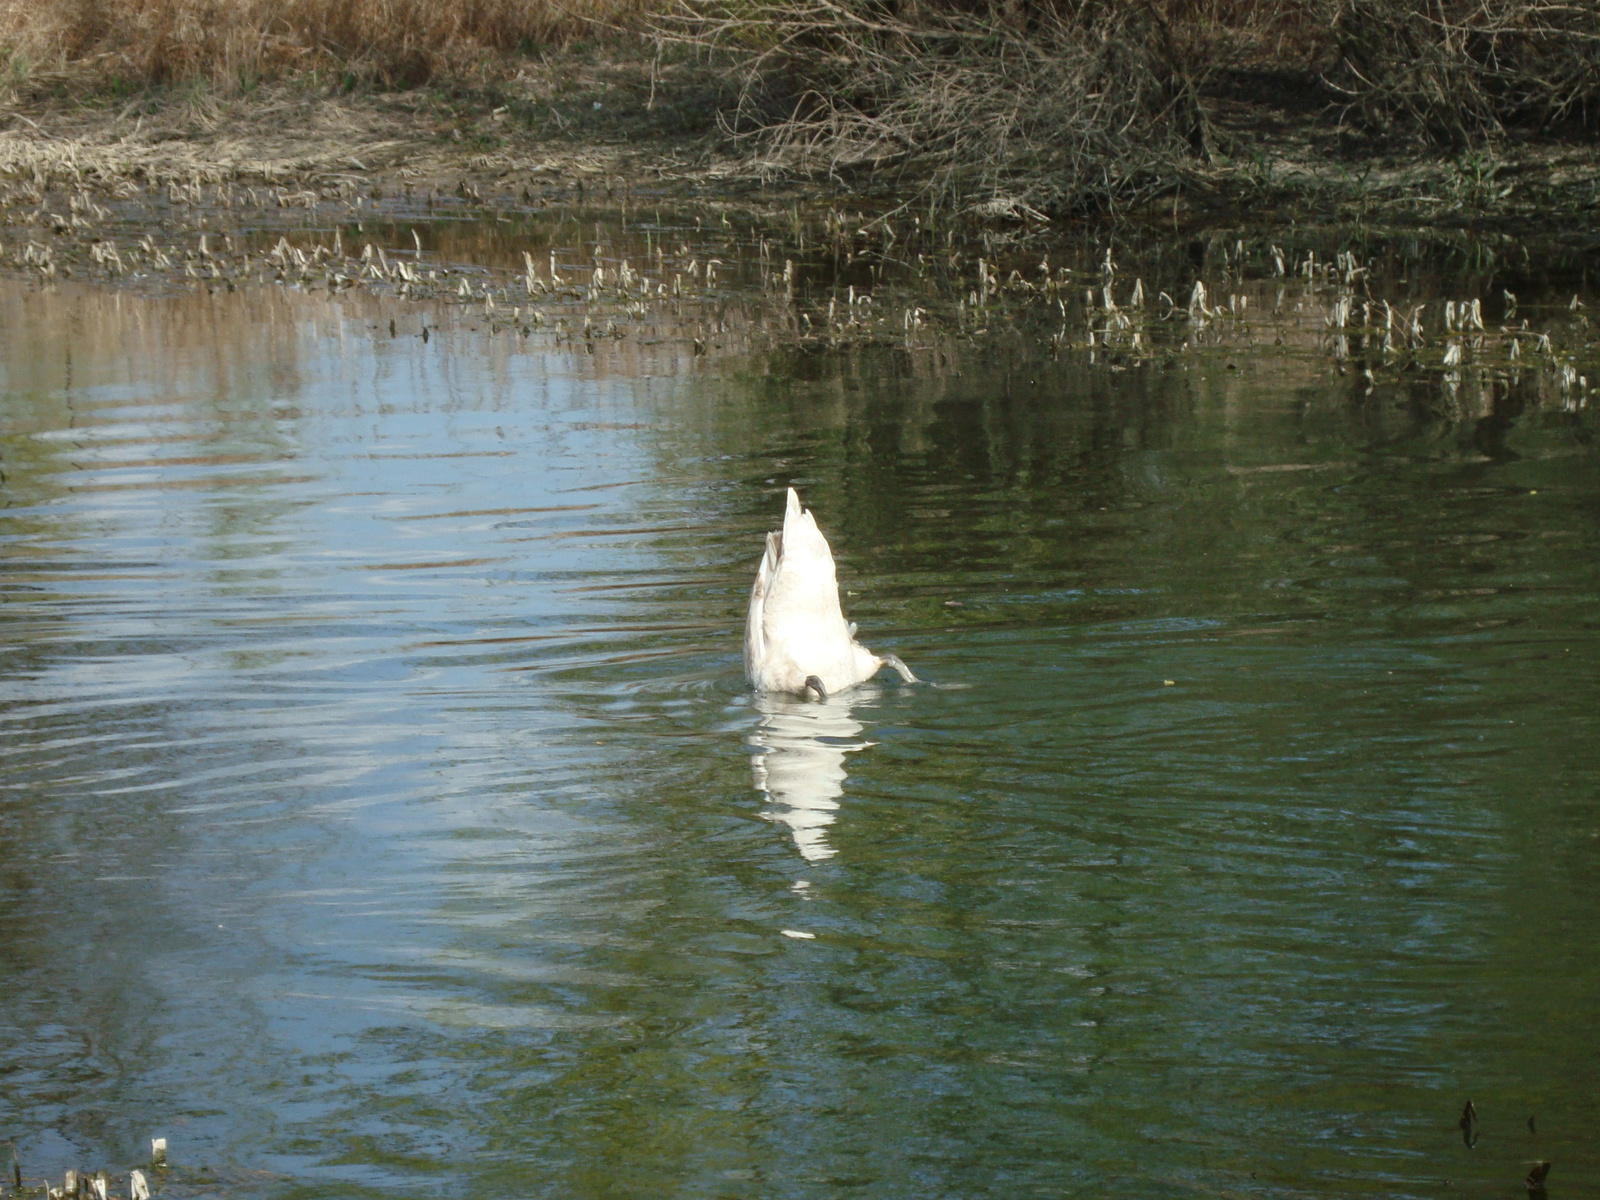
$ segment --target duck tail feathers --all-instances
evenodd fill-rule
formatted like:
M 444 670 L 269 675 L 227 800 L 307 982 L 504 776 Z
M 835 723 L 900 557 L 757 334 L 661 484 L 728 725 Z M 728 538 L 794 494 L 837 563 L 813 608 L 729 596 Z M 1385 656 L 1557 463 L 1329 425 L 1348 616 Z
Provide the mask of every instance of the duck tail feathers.
M 747 617 L 745 643 L 745 662 L 747 673 L 753 682 L 756 665 L 764 659 L 766 652 L 766 640 L 764 627 L 766 598 L 777 570 L 781 551 L 782 539 L 779 531 L 768 532 L 764 553 L 752 589 Z
M 814 513 L 803 508 L 795 490 L 791 486 L 788 490 L 786 509 L 782 532 L 784 536 L 783 546 L 794 554 L 802 556 L 826 551 L 831 556 L 826 540 L 818 527 Z

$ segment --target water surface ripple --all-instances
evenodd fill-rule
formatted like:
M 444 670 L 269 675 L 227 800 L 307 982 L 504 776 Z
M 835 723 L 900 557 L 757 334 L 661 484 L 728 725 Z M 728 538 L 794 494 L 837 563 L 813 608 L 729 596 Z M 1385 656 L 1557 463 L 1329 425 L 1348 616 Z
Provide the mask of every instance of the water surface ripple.
M 555 353 L 447 315 L 427 342 L 372 300 L 267 290 L 160 298 L 1 285 L 0 536 L 0 1071 L 4 1133 L 30 1174 L 137 1163 L 148 1135 L 171 1139 L 176 1189 L 214 1176 L 239 1196 L 1507 1196 L 1534 1158 L 1553 1159 L 1552 1196 L 1600 1188 L 1592 1109 L 1598 1040 L 1600 492 L 1592 413 L 1521 405 L 1463 419 L 1402 396 L 1363 396 L 1314 355 L 1264 352 L 1243 370 L 1169 360 L 1123 370 L 974 353 L 957 374 L 886 352 L 835 369 L 773 355 L 716 366 L 670 346 Z M 832 536 L 851 618 L 936 687 L 885 680 L 820 706 L 747 695 L 737 655 L 748 580 L 792 482 Z M 1464 1147 L 1454 1119 L 1469 1096 L 1484 1118 L 1478 1147 Z

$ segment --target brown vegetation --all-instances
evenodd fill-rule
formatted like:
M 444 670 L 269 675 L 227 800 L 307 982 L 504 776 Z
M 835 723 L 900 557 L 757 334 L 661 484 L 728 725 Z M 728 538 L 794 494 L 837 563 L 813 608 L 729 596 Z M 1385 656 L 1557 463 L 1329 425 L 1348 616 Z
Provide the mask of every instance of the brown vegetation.
M 600 25 L 615 24 L 634 10 L 634 0 L 51 0 L 0 0 L 0 41 L 14 74 L 74 69 L 90 72 L 97 82 L 139 87 L 197 79 L 229 86 L 247 86 L 260 79 L 313 70 L 330 70 L 343 82 L 405 87 L 439 76 L 476 71 L 505 55 L 537 52 Z
M 1119 201 L 1164 188 L 1177 161 L 1209 157 L 1214 149 L 1202 93 L 1213 66 L 1261 25 L 1248 5 L 1243 19 L 1205 0 L 1171 13 L 1161 5 L 1109 2 L 1034 3 L 1029 0 L 923 0 L 853 3 L 848 0 L 691 0 L 666 23 L 687 37 L 732 51 L 742 61 L 741 102 L 727 120 L 734 133 L 761 141 L 775 166 L 845 171 L 902 164 L 939 191 L 1021 211 L 1034 205 L 1069 207 L 1082 196 Z
M 1212 123 L 1212 82 L 1218 71 L 1288 82 L 1351 130 L 1462 149 L 1516 127 L 1592 126 L 1600 116 L 1600 4 L 1503 0 L 966 0 L 686 0 L 670 21 L 689 38 L 734 50 L 743 59 L 742 100 L 729 125 L 765 145 L 774 163 L 837 171 L 921 161 L 916 177 L 962 194 L 1058 208 L 1107 205 L 1170 189 L 1184 170 L 1210 162 L 1216 150 L 1249 155 L 1253 146 L 1217 146 Z
M 1269 107 L 1290 94 L 1330 126 L 1373 140 L 1457 150 L 1491 143 L 1511 130 L 1593 129 L 1600 121 L 1600 0 L 53 0 L 0 0 L 0 52 L 11 82 L 73 93 L 87 86 L 121 93 L 198 79 L 238 96 L 265 79 L 315 78 L 339 88 L 401 89 L 436 80 L 494 82 L 514 114 L 543 113 L 571 137 L 572 121 L 531 92 L 522 105 L 510 87 L 533 58 L 600 31 L 617 34 L 609 52 L 648 71 L 649 109 L 655 113 L 661 55 L 724 72 L 722 124 L 759 173 L 869 175 L 921 203 L 957 202 L 997 214 L 1117 208 L 1172 191 L 1223 162 L 1268 158 L 1259 143 L 1218 120 L 1224 100 Z M 666 110 L 695 111 L 718 92 L 698 84 L 699 95 L 664 96 Z
M 1337 56 L 1330 81 L 1351 103 L 1367 125 L 1386 130 L 1398 122 L 1446 145 L 1464 146 L 1513 127 L 1544 128 L 1563 123 L 1593 129 L 1600 120 L 1600 3 L 1581 0 L 1327 0 Z

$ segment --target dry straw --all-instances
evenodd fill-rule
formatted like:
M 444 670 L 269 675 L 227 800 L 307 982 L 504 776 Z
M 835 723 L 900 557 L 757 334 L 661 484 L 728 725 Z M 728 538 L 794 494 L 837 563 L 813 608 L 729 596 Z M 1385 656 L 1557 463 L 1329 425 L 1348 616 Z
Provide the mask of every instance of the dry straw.
M 407 87 L 444 74 L 475 70 L 507 54 L 535 52 L 625 20 L 635 0 L 51 0 L 0 0 L 0 38 L 15 76 L 31 70 L 91 69 L 100 79 L 140 86 L 200 79 L 231 86 L 308 70 L 335 70 L 352 82 Z
M 1594 128 L 1600 124 L 1600 0 L 50 0 L 0 0 L 0 50 L 11 84 L 50 82 L 132 88 L 202 79 L 235 91 L 262 79 L 315 73 L 349 87 L 401 88 L 440 78 L 505 76 L 527 57 L 601 30 L 634 29 L 645 35 L 617 49 L 645 63 L 673 40 L 703 61 L 730 66 L 736 95 L 722 119 L 762 171 L 843 174 L 865 172 L 903 181 L 908 199 L 961 200 L 1008 212 L 1114 208 L 1161 194 L 1205 171 L 1217 151 L 1247 161 L 1252 145 L 1220 143 L 1215 122 L 1218 70 L 1227 67 L 1235 100 L 1242 80 L 1288 79 L 1303 96 L 1322 97 L 1328 121 L 1459 149 L 1491 141 L 1508 129 Z
M 1160 3 L 968 3 L 958 0 L 889 4 L 844 0 L 687 0 L 661 20 L 663 30 L 731 52 L 739 63 L 740 103 L 727 119 L 732 132 L 761 143 L 771 165 L 836 173 L 901 166 L 943 195 L 963 195 L 1006 210 L 1115 205 L 1161 189 L 1178 161 L 1210 157 L 1213 141 L 1202 98 L 1211 70 L 1251 22 L 1223 22 L 1215 5 L 1190 4 L 1176 20 Z
M 989 0 L 683 0 L 656 19 L 661 32 L 734 55 L 741 101 L 727 119 L 731 131 L 760 145 L 771 167 L 831 172 L 899 167 L 938 191 L 1057 210 L 1118 205 L 1170 189 L 1185 173 L 1206 167 L 1218 147 L 1212 117 L 1217 73 L 1229 70 L 1235 99 L 1256 80 L 1274 87 L 1288 78 L 1302 95 L 1323 98 L 1327 121 L 1457 147 L 1483 143 L 1511 127 L 1593 127 L 1600 122 L 1600 0 Z M 1230 155 L 1249 155 L 1249 145 L 1229 145 Z
M 1508 128 L 1595 127 L 1600 123 L 1600 2 L 1530 0 L 1325 0 L 1324 26 L 1333 31 L 1337 61 L 1327 78 L 1368 128 L 1411 128 L 1437 142 L 1466 147 Z

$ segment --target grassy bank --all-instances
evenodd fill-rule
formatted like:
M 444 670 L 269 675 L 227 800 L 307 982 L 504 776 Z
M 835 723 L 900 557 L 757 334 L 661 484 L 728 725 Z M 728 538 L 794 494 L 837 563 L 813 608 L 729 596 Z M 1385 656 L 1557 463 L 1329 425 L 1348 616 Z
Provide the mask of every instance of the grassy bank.
M 576 68 L 603 57 L 619 90 L 591 101 L 611 138 L 699 137 L 723 162 L 722 176 L 810 178 L 895 197 L 909 204 L 1025 219 L 1037 214 L 1142 213 L 1219 191 L 1240 203 L 1329 189 L 1329 162 L 1348 179 L 1342 198 L 1359 200 L 1379 163 L 1378 185 L 1406 162 L 1451 162 L 1492 201 L 1506 148 L 1532 140 L 1584 142 L 1600 127 L 1600 4 L 1553 5 L 1542 0 L 699 0 L 64 0 L 0 0 L 1 85 L 15 104 L 113 102 L 150 114 L 175 97 L 247 110 L 252 96 L 281 96 L 284 86 L 348 96 L 406 93 L 441 98 L 449 113 L 510 114 L 525 136 L 570 137 L 595 123 L 556 104 Z

